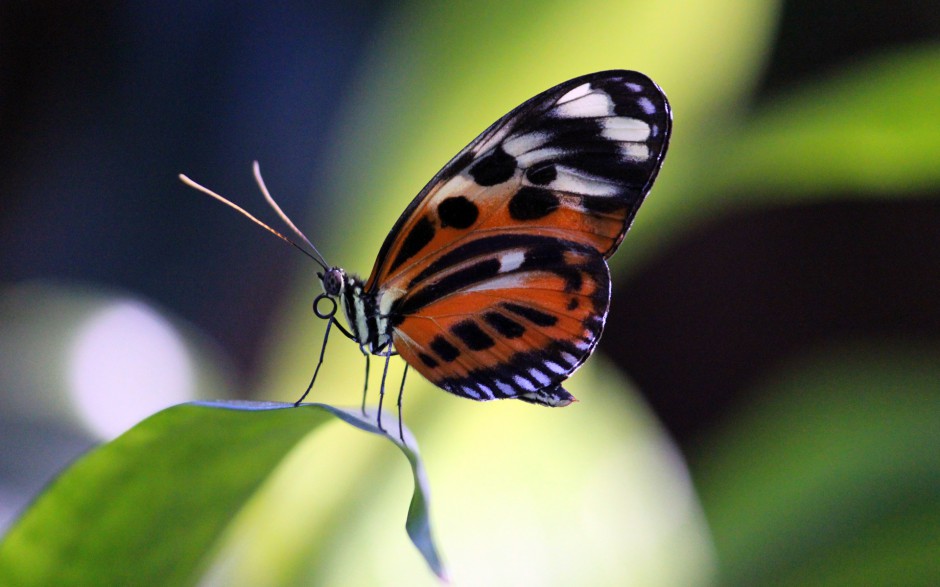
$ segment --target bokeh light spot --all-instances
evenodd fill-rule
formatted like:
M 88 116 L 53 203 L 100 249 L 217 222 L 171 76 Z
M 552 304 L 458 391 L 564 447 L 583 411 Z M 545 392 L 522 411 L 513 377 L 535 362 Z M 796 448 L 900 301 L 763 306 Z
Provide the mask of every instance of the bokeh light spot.
M 93 432 L 105 439 L 113 438 L 147 416 L 165 407 L 192 399 L 194 384 L 193 368 L 185 343 L 172 325 L 151 308 L 139 302 L 125 300 L 114 303 L 91 315 L 77 330 L 77 335 L 69 352 L 68 384 L 80 416 Z

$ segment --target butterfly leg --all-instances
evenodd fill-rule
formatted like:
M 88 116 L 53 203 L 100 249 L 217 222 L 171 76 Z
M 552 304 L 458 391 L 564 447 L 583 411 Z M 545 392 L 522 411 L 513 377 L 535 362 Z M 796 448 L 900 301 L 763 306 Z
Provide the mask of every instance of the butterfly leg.
M 403 391 L 407 374 L 409 367 L 409 365 L 406 361 L 404 369 L 397 401 L 398 414 L 399 436 L 400 439 L 403 444 L 405 443 L 403 436 L 402 409 L 402 403 Z
M 365 358 L 365 379 L 361 407 L 361 411 L 364 417 L 366 414 L 366 405 L 368 385 L 369 381 L 370 363 L 370 355 L 361 345 L 360 350 L 363 354 Z
M 386 432 L 382 424 L 382 409 L 384 397 L 386 379 L 390 360 L 392 354 L 388 351 L 384 352 L 385 362 L 380 387 L 380 393 L 377 417 L 377 424 L 380 431 Z
M 302 395 L 294 404 L 295 407 L 299 406 L 307 396 L 311 390 L 314 384 L 321 366 L 323 362 L 327 343 L 331 328 L 334 322 L 334 321 L 331 317 L 327 322 L 327 324 L 318 362 L 310 382 L 305 391 Z

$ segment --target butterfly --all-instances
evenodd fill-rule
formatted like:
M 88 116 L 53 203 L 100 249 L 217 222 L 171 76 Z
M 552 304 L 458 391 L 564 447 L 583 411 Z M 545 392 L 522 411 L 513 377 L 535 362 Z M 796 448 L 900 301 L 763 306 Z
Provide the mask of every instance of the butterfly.
M 313 255 L 224 198 L 181 176 L 184 181 L 227 204 L 312 257 L 324 270 L 318 274 L 324 291 L 313 304 L 317 316 L 329 320 L 319 361 L 303 399 L 311 389 L 321 365 L 331 325 L 336 325 L 366 355 L 366 380 L 369 354 L 385 357 L 377 423 L 379 428 L 389 358 L 395 354 L 435 385 L 457 396 L 479 401 L 512 398 L 543 406 L 562 407 L 576 400 L 561 384 L 591 356 L 602 334 L 612 294 L 607 259 L 617 250 L 662 166 L 671 133 L 671 109 L 664 92 L 648 77 L 635 71 L 613 70 L 576 77 L 538 94 L 493 123 L 438 172 L 404 210 L 382 244 L 370 276 L 365 280 L 329 264 L 270 197 L 255 163 L 255 176 L 269 204 L 312 250 Z M 349 329 L 336 320 L 337 305 L 343 309 Z M 400 432 L 402 389 L 398 399 Z

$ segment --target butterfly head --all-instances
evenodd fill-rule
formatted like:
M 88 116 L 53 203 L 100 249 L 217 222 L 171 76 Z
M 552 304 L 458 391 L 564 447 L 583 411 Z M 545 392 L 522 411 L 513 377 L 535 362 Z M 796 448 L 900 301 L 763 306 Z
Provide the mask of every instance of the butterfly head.
M 314 303 L 314 311 L 318 317 L 332 320 L 338 306 L 342 306 L 349 328 L 348 332 L 337 322 L 333 322 L 351 339 L 374 350 L 379 350 L 391 343 L 390 334 L 387 330 L 387 323 L 384 317 L 379 316 L 376 295 L 365 292 L 362 280 L 337 266 L 318 274 L 325 292 L 317 297 Z M 322 311 L 319 307 L 319 302 L 326 298 L 334 302 L 328 311 Z
M 331 297 L 339 296 L 342 292 L 347 279 L 346 273 L 342 268 L 335 267 L 325 271 L 324 273 L 318 273 L 325 293 Z

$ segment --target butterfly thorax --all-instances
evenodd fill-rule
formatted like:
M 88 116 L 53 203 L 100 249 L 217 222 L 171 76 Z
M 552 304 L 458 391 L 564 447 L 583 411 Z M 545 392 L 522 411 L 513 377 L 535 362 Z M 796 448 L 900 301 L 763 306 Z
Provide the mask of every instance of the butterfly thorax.
M 391 342 L 387 318 L 380 314 L 376 293 L 366 291 L 363 280 L 335 266 L 323 274 L 321 280 L 326 294 L 339 300 L 350 328 L 350 333 L 358 344 L 373 354 L 377 354 L 388 349 Z

